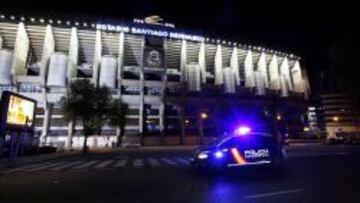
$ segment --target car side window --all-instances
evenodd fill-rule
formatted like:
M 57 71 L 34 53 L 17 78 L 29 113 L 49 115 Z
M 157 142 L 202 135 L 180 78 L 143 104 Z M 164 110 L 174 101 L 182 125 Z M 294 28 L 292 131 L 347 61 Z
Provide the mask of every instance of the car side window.
M 231 138 L 225 142 L 220 146 L 223 148 L 230 148 L 238 146 L 239 142 L 239 139 L 235 137 L 233 137 Z

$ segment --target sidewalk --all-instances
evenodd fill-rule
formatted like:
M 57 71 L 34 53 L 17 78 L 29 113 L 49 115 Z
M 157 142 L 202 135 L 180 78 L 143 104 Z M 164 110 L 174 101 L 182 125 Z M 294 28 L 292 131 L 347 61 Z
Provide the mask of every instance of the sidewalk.
M 317 139 L 286 139 L 285 141 L 285 145 L 297 146 L 314 145 L 321 145 L 325 144 L 325 140 Z

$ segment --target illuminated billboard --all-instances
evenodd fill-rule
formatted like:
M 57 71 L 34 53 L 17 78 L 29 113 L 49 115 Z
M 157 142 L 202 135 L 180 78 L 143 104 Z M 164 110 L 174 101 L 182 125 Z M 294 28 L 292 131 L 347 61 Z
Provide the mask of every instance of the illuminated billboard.
M 14 93 L 6 91 L 4 91 L 2 95 L 0 109 L 1 107 L 1 122 L 0 131 L 5 129 L 10 130 L 28 130 L 33 128 L 34 124 L 36 104 L 36 101 Z

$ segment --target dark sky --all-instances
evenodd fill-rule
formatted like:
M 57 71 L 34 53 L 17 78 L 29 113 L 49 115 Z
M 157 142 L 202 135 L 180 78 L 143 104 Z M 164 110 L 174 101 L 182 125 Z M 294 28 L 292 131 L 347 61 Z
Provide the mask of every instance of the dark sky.
M 311 84 L 315 91 L 320 70 L 327 70 L 330 63 L 327 54 L 328 46 L 347 30 L 351 30 L 360 25 L 357 15 L 357 7 L 351 3 L 313 3 L 302 1 L 286 1 L 282 2 L 266 1 L 217 0 L 197 1 L 173 0 L 153 2 L 149 1 L 97 0 L 79 1 L 75 6 L 70 0 L 24 1 L 5 1 L 2 10 L 13 11 L 17 13 L 28 12 L 42 13 L 51 15 L 62 14 L 85 17 L 90 16 L 98 18 L 110 17 L 130 20 L 135 17 L 141 18 L 149 15 L 156 14 L 162 16 L 166 21 L 174 23 L 177 27 L 191 29 L 208 33 L 212 36 L 220 35 L 231 40 L 236 39 L 243 43 L 249 43 L 292 52 L 302 57 L 302 65 L 307 69 L 311 79 Z

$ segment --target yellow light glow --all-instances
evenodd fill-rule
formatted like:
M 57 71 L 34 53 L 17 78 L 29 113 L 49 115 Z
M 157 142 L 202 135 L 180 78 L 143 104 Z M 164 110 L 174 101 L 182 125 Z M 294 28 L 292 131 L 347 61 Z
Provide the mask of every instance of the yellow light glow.
M 281 115 L 277 115 L 276 118 L 277 120 L 281 120 L 282 119 Z
M 9 99 L 9 104 L 7 116 L 7 124 L 18 125 L 24 125 L 31 126 L 33 122 L 33 114 L 35 106 L 35 104 L 31 101 L 12 95 L 11 95 Z
M 334 116 L 333 119 L 333 121 L 338 122 L 339 121 L 339 117 L 338 116 Z
M 309 127 L 304 127 L 304 132 L 309 132 L 310 131 Z

